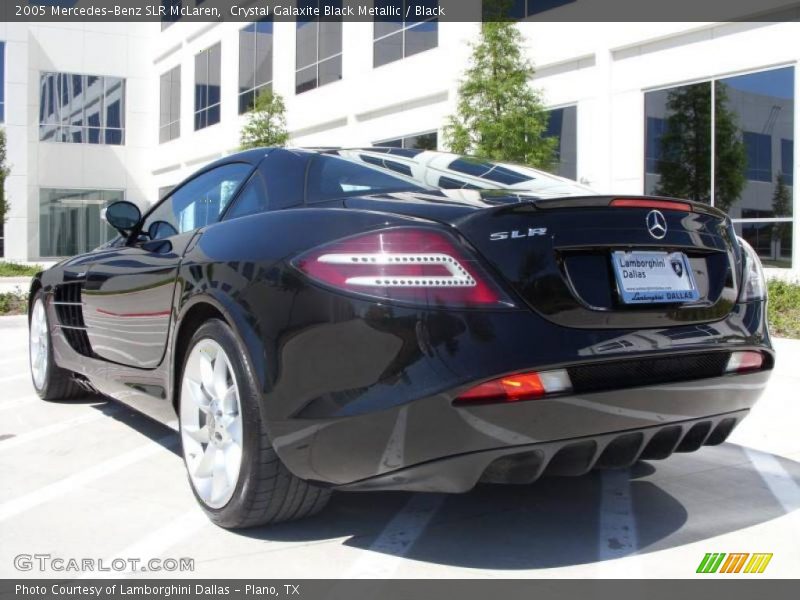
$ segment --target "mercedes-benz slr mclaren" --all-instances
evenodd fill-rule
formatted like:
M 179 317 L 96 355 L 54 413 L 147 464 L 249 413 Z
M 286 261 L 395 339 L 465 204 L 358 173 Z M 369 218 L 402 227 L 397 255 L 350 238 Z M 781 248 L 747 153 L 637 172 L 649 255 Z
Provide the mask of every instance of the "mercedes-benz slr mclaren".
M 728 216 L 710 206 L 681 199 L 597 194 L 574 182 L 522 166 L 429 151 L 395 148 L 357 149 L 260 149 L 226 157 L 192 175 L 142 216 L 135 203 L 118 202 L 106 207 L 105 218 L 119 235 L 100 248 L 62 262 L 35 277 L 30 292 L 30 364 L 34 387 L 44 400 L 67 399 L 91 391 L 103 393 L 178 429 L 193 494 L 213 521 L 224 527 L 240 528 L 302 517 L 320 510 L 333 490 L 404 490 L 463 493 L 480 483 L 530 484 L 543 475 L 581 475 L 595 468 L 620 468 L 723 442 L 760 396 L 775 360 L 766 324 L 765 286 L 758 255 L 737 235 Z

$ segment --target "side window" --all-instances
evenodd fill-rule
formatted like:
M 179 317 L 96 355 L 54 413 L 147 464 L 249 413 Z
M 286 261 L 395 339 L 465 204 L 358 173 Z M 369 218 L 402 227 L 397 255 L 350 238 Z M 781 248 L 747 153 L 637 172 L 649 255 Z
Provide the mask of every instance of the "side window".
M 251 165 L 243 163 L 234 163 L 221 166 L 202 174 L 185 184 L 163 202 L 147 217 L 143 231 L 154 233 L 150 238 L 157 239 L 194 230 L 217 221 L 225 209 L 242 182 L 253 169 Z
M 230 219 L 263 212 L 266 212 L 269 208 L 267 192 L 260 174 L 256 171 L 251 177 L 237 198 L 234 204 L 226 215 L 225 219 Z

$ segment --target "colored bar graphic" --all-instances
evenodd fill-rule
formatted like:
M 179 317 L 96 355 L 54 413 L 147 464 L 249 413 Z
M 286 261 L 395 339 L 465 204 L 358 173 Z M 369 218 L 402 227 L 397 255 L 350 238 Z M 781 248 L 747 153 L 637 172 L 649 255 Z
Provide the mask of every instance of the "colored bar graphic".
M 757 554 L 753 554 L 745 569 L 744 573 L 763 573 L 770 561 L 773 555 L 772 553 L 759 553 Z
M 721 563 L 725 556 L 725 553 L 707 553 L 704 557 L 697 569 L 696 573 L 716 573 Z
M 696 572 L 705 574 L 714 573 L 722 573 L 726 574 L 737 573 L 743 572 L 749 574 L 758 574 L 763 573 L 773 557 L 773 553 L 756 553 L 752 554 L 746 553 L 706 553 L 697 568 Z
M 750 553 L 730 553 L 724 563 L 720 571 L 722 573 L 738 573 L 741 569 Z

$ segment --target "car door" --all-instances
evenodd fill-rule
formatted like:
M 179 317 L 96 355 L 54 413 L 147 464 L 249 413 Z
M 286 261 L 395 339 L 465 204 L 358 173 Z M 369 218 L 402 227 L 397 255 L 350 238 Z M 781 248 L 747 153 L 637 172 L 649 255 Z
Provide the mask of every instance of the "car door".
M 217 221 L 253 169 L 251 164 L 236 162 L 218 166 L 203 172 L 186 182 L 170 194 L 147 215 L 138 241 L 102 254 L 89 269 L 83 295 L 85 325 L 93 354 L 103 359 L 125 365 L 143 368 L 154 368 L 160 364 L 166 348 L 173 297 L 179 265 L 187 248 L 200 229 Z

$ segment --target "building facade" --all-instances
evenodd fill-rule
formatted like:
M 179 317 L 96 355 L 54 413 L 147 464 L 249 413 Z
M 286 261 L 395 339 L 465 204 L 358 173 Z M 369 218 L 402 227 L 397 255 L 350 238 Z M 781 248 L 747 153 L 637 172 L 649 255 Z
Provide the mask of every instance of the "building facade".
M 92 248 L 111 234 L 98 216 L 106 202 L 123 197 L 146 208 L 201 165 L 236 151 L 245 113 L 261 90 L 270 88 L 285 97 L 291 142 L 295 146 L 359 146 L 381 144 L 444 149 L 442 129 L 448 115 L 454 113 L 458 84 L 481 26 L 475 23 L 329 23 L 303 22 L 128 24 L 0 24 L 0 55 L 4 58 L 0 114 L 7 132 L 10 173 L 5 188 L 12 207 L 2 236 L 4 255 L 11 260 L 46 261 Z M 537 70 L 532 84 L 540 88 L 551 111 L 548 134 L 560 137 L 558 173 L 585 183 L 602 192 L 626 194 L 653 193 L 689 197 L 720 206 L 735 219 L 737 230 L 756 247 L 768 266 L 800 269 L 800 224 L 794 219 L 797 123 L 795 116 L 799 23 L 521 23 L 527 51 Z

